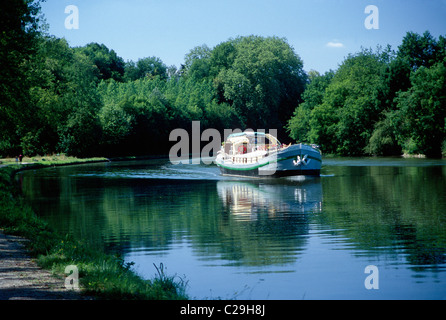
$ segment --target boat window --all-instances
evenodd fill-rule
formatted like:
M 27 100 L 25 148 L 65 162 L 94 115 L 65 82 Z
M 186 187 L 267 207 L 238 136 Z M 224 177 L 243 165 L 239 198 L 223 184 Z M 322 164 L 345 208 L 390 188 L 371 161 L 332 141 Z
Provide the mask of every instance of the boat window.
M 232 149 L 232 145 L 234 145 L 230 142 L 226 142 L 228 143 L 225 143 L 224 148 L 226 154 L 230 154 L 232 152 L 230 152 Z

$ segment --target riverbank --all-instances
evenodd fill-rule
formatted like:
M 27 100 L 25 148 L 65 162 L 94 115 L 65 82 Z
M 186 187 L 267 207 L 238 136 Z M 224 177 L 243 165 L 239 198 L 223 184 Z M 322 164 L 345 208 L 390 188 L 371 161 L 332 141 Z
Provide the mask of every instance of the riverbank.
M 22 170 L 54 166 L 96 162 L 109 160 L 104 158 L 84 159 L 35 159 L 31 161 L 25 158 L 21 164 L 11 160 L 0 165 L 0 222 L 1 236 L 4 241 L 0 245 L 0 255 L 8 258 L 0 268 L 0 299 L 19 297 L 27 299 L 38 299 L 43 297 L 39 293 L 48 293 L 47 299 L 52 299 L 59 296 L 63 299 L 84 299 L 90 297 L 97 299 L 175 300 L 180 299 L 187 299 L 185 292 L 184 283 L 157 270 L 159 274 L 152 280 L 144 280 L 131 270 L 131 264 L 126 264 L 121 257 L 97 252 L 89 248 L 88 244 L 68 236 L 59 234 L 53 230 L 35 214 L 31 207 L 25 203 L 19 191 L 14 184 L 14 176 L 18 171 Z M 80 289 L 75 295 L 64 287 L 65 267 L 73 264 L 79 270 L 79 283 Z M 38 276 L 36 280 L 22 270 L 21 265 L 32 273 Z M 32 282 L 22 282 L 24 277 Z M 36 282 L 42 285 L 38 287 L 34 286 Z M 29 293 L 24 296 L 23 290 Z
M 104 157 L 90 158 L 85 159 L 67 156 L 63 154 L 58 155 L 42 156 L 28 157 L 24 156 L 20 162 L 18 158 L 6 158 L 0 159 L 0 166 L 9 165 L 13 166 L 17 170 L 23 170 L 30 167 L 35 168 L 53 166 L 59 166 L 79 164 L 87 163 L 106 162 L 110 161 L 110 159 Z
M 31 257 L 25 247 L 27 240 L 20 237 L 4 234 L 0 229 L 0 300 L 83 300 L 92 298 L 73 290 L 67 290 L 63 278 L 55 276 L 48 270 L 39 267 L 35 259 Z

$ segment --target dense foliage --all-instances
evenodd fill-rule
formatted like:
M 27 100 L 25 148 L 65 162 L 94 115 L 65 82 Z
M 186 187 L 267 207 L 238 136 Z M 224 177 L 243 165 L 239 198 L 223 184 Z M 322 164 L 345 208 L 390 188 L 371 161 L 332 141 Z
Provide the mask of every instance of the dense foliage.
M 437 41 L 427 32 L 422 35 L 407 33 L 396 53 L 390 49 L 366 50 L 348 56 L 336 70 L 321 75 L 314 71 L 304 73 L 302 61 L 285 39 L 274 37 L 247 36 L 227 40 L 210 49 L 205 45 L 194 48 L 185 56 L 184 64 L 179 68 L 165 65 L 160 58 L 151 56 L 134 61 L 125 61 L 103 44 L 91 43 L 81 47 L 70 47 L 66 40 L 45 34 L 40 21 L 39 0 L 6 0 L 1 2 L 0 93 L 0 156 L 7 156 L 64 153 L 78 156 L 165 153 L 170 149 L 169 134 L 175 128 L 191 129 L 191 121 L 200 120 L 201 128 L 232 129 L 277 129 L 282 142 L 294 140 L 319 144 L 324 152 L 344 155 L 422 153 L 432 156 L 440 156 L 445 137 L 445 97 L 446 39 L 441 36 Z
M 389 47 L 384 49 L 378 48 L 376 52 L 364 49 L 360 52 L 347 57 L 335 72 L 331 71 L 323 75 L 313 73 L 303 95 L 304 102 L 297 107 L 287 126 L 291 137 L 297 140 L 319 144 L 324 152 L 345 155 L 398 155 L 404 152 L 411 154 L 418 153 L 438 158 L 445 149 L 446 127 L 445 123 L 446 111 L 446 39 L 441 35 L 437 41 L 428 31 L 421 35 L 409 31 L 396 52 Z

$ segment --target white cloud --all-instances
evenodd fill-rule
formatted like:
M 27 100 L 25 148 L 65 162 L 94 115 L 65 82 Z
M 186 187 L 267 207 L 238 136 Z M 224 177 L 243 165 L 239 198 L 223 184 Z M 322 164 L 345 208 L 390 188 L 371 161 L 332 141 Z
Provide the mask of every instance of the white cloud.
M 326 46 L 332 48 L 340 48 L 344 47 L 344 44 L 340 42 L 335 41 L 333 42 L 331 41 L 327 43 Z

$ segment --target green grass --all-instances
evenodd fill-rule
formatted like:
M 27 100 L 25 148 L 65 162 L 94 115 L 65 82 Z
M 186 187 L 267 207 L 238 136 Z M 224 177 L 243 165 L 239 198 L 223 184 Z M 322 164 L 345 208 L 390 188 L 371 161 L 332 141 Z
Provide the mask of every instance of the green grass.
M 15 158 L 6 158 L 0 159 L 0 164 L 12 165 L 16 165 L 17 167 L 32 166 L 38 167 L 41 166 L 57 166 L 73 164 L 77 164 L 97 162 L 102 162 L 109 161 L 108 159 L 103 157 L 91 158 L 86 158 L 86 159 L 69 156 L 62 154 L 55 155 L 26 157 L 22 158 L 22 163 L 18 162 Z
M 30 254 L 36 258 L 39 265 L 43 268 L 51 270 L 57 275 L 64 276 L 65 266 L 74 265 L 78 268 L 81 293 L 101 299 L 167 300 L 178 300 L 189 299 L 185 291 L 186 283 L 179 277 L 165 275 L 162 266 L 153 268 L 158 272 L 152 280 L 145 280 L 138 276 L 131 268 L 132 264 L 126 263 L 120 256 L 102 253 L 92 249 L 85 243 L 66 235 L 61 235 L 50 228 L 48 224 L 37 216 L 30 206 L 25 203 L 18 189 L 14 186 L 13 177 L 19 165 L 10 165 L 0 168 L 0 228 L 5 233 L 17 235 L 29 240 L 25 243 Z M 39 160 L 41 166 L 62 164 L 56 161 L 51 164 L 42 164 L 43 160 Z M 86 161 L 74 161 L 70 159 L 65 163 L 77 163 Z

